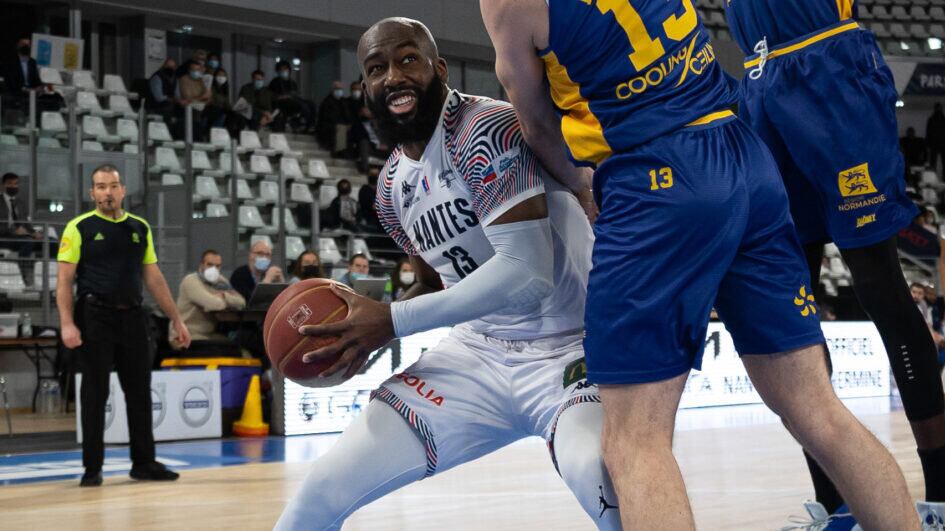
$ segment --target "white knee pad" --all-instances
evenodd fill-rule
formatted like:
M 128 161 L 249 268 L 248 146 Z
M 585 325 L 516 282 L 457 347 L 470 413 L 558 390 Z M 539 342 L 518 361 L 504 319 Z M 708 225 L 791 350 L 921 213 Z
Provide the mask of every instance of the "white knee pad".
M 606 469 L 601 452 L 600 435 L 603 422 L 603 410 L 600 403 L 589 402 L 574 405 L 563 411 L 559 416 L 554 434 L 554 451 L 559 473 L 582 507 L 600 530 L 615 531 L 621 528 L 617 497 Z

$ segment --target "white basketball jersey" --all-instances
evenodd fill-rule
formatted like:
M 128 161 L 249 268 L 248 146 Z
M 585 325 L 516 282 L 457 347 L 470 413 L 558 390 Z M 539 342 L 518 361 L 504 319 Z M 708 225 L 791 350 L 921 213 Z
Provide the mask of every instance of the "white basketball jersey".
M 412 160 L 398 147 L 388 160 L 379 183 L 376 204 L 379 218 L 386 231 L 406 253 L 419 256 L 437 271 L 447 289 L 469 275 L 495 254 L 482 229 L 518 203 L 540 194 L 546 195 L 554 245 L 555 289 L 548 297 L 528 307 L 511 307 L 501 312 L 484 316 L 469 323 L 473 331 L 503 339 L 532 339 L 582 330 L 587 277 L 591 266 L 592 230 L 576 198 L 543 171 L 537 159 L 524 142 L 514 111 L 508 103 L 452 92 L 448 95 L 439 123 L 419 161 Z

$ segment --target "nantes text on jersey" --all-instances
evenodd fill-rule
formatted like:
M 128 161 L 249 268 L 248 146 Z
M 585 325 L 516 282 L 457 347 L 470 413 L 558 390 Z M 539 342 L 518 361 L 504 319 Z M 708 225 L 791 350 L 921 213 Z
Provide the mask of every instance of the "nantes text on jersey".
M 731 32 L 735 40 L 746 54 L 758 53 L 755 47 L 762 41 L 766 41 L 767 48 L 771 49 L 832 27 L 841 23 L 855 20 L 857 11 L 856 0 L 725 0 L 724 5 Z
M 598 165 L 612 154 L 622 152 L 718 112 L 726 110 L 737 101 L 733 82 L 717 62 L 715 53 L 692 0 L 549 0 L 549 46 L 538 53 L 543 59 L 553 101 L 562 114 L 562 131 L 573 159 L 579 163 Z

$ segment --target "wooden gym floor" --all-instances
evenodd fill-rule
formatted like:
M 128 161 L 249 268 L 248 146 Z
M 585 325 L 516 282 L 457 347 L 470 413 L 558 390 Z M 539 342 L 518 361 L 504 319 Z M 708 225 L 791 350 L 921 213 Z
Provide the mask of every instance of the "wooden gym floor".
M 308 469 L 308 463 L 332 443 L 334 435 L 287 438 L 283 457 L 275 462 L 183 470 L 180 481 L 167 484 L 136 483 L 123 474 L 107 477 L 103 488 L 79 489 L 75 479 L 0 486 L 0 521 L 5 529 L 49 530 L 270 529 Z M 777 530 L 786 525 L 788 516 L 803 514 L 801 503 L 812 496 L 802 454 L 775 417 L 758 405 L 681 411 L 675 449 L 686 480 L 700 530 Z M 484 458 L 410 486 L 357 511 L 346 524 L 344 530 L 585 530 L 593 527 L 553 469 L 543 442 L 535 438 L 521 441 Z M 921 470 L 907 422 L 901 411 L 890 411 L 889 399 L 860 399 L 847 402 L 865 424 L 893 451 L 917 499 L 924 493 Z M 159 445 L 158 454 L 161 459 L 172 446 Z M 0 456 L 0 470 L 6 457 Z

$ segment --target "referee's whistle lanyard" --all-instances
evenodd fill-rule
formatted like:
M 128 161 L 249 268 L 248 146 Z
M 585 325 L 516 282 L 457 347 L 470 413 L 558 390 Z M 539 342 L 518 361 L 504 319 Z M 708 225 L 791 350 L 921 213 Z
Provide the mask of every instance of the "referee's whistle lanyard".
M 759 62 L 757 66 L 749 72 L 750 79 L 755 80 L 759 79 L 762 75 L 770 52 L 768 46 L 766 37 L 765 37 L 756 44 L 753 50 L 755 53 L 759 55 Z

